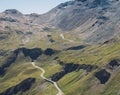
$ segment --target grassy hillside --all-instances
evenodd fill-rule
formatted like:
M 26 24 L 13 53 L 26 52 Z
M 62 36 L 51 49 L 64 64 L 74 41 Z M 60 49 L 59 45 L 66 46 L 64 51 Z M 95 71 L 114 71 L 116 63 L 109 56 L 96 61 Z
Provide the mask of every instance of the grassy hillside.
M 87 95 L 90 93 L 93 95 L 119 95 L 119 89 L 120 85 L 119 82 L 120 74 L 120 70 L 116 68 L 114 72 L 111 72 L 111 77 L 107 83 L 105 84 L 100 84 L 99 80 L 94 76 L 95 72 L 96 72 L 103 68 L 107 68 L 105 67 L 111 60 L 115 59 L 119 59 L 120 57 L 119 53 L 120 53 L 119 47 L 120 49 L 120 43 L 118 42 L 115 43 L 101 44 L 89 46 L 86 46 L 85 48 L 78 50 L 61 50 L 57 53 L 51 56 L 42 55 L 36 60 L 36 64 L 39 66 L 43 67 L 45 70 L 46 71 L 45 76 L 49 78 L 54 74 L 62 70 L 62 66 L 59 64 L 58 60 L 59 60 L 65 63 L 66 64 L 70 63 L 79 64 L 87 64 L 96 65 L 100 68 L 94 70 L 91 72 L 87 74 L 85 70 L 74 71 L 70 73 L 69 73 L 60 79 L 58 82 L 59 85 L 63 91 L 65 95 L 73 95 L 73 93 L 76 95 Z M 29 91 L 23 93 L 21 92 L 17 94 L 19 95 L 29 95 L 27 94 L 33 95 L 31 94 L 38 95 L 54 95 L 58 92 L 57 91 L 53 85 L 45 81 L 40 77 L 40 73 L 42 73 L 37 69 L 36 69 L 32 66 L 30 62 L 31 62 L 29 58 L 25 58 L 22 54 L 20 55 L 19 55 L 17 59 L 8 69 L 4 77 L 0 77 L 0 92 L 2 92 L 9 88 L 18 84 L 25 79 L 31 77 L 36 78 L 37 81 L 35 83 L 31 88 Z M 63 41 L 64 43 L 68 43 L 68 47 L 74 46 L 78 45 L 73 43 L 72 43 L 62 40 L 58 37 L 55 38 L 57 38 L 56 41 L 60 41 L 59 43 L 56 42 L 53 46 L 55 45 L 54 49 L 60 49 L 57 47 L 59 47 L 63 44 L 58 44 L 61 43 Z M 46 44 L 40 44 L 39 43 L 38 47 L 42 46 Z M 56 60 L 53 60 L 57 57 L 59 58 Z M 34 47 L 33 43 L 29 43 L 33 46 Z M 36 44 L 38 42 L 37 40 Z M 41 43 L 43 41 L 39 42 Z

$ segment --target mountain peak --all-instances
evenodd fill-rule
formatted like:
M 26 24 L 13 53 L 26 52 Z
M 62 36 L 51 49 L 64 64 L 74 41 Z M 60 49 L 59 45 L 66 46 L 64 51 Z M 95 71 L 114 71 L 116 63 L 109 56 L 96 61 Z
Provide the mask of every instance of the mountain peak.
M 6 14 L 10 14 L 17 15 L 15 14 L 20 15 L 22 14 L 22 13 L 15 9 L 8 9 L 3 12 Z
M 64 3 L 61 3 L 60 6 L 59 4 L 57 8 L 62 9 L 72 5 L 76 6 L 80 5 L 78 6 L 82 5 L 90 8 L 103 7 L 107 7 L 113 2 L 120 1 L 118 0 L 70 0 L 72 1 L 68 1 Z

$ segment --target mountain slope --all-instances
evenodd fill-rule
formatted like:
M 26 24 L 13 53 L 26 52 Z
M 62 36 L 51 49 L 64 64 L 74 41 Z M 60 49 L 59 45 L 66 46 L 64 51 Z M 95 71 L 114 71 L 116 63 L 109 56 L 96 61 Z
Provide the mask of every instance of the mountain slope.
M 29 34 L 37 35 L 45 37 L 43 31 L 77 31 L 71 35 L 75 35 L 75 37 L 80 38 L 85 42 L 90 43 L 104 43 L 104 42 L 115 38 L 119 38 L 120 33 L 119 29 L 120 3 L 118 0 L 72 0 L 74 1 L 69 1 L 65 3 L 63 3 L 57 6 L 48 12 L 42 15 L 36 14 L 24 15 L 18 11 L 13 9 L 14 10 L 7 10 L 0 14 L 1 20 L 1 26 L 3 27 L 0 27 L 1 31 L 7 31 L 7 33 L 5 34 L 9 33 L 8 31 L 14 31 L 18 34 L 20 34 L 24 37 L 28 40 L 31 35 Z M 6 37 L 7 39 L 7 35 L 4 35 L 0 37 L 2 38 L 1 39 Z
M 99 14 L 100 11 L 104 12 L 104 10 L 102 9 L 110 7 L 112 3 L 118 2 L 115 0 L 112 1 L 108 0 L 72 0 L 74 1 L 69 1 L 65 3 L 63 3 L 59 5 L 47 13 L 41 16 L 38 19 L 39 22 L 37 23 L 47 23 L 45 22 L 50 23 L 59 28 L 63 30 L 70 30 L 77 27 L 78 26 L 79 26 L 89 19 L 89 18 L 93 18 L 98 16 L 102 14 Z M 40 22 L 39 20 L 40 18 Z
M 73 0 L 61 4 L 57 6 L 48 12 L 41 15 L 33 13 L 31 14 L 23 14 L 15 9 L 9 9 L 1 13 L 0 14 L 0 95 L 56 95 L 58 92 L 54 85 L 49 82 L 41 78 L 44 72 L 44 77 L 48 79 L 56 82 L 61 90 L 65 95 L 102 95 L 120 95 L 120 41 L 120 0 Z M 44 68 L 43 72 L 37 69 Z M 33 62 L 35 62 L 35 65 L 37 68 L 35 68 Z

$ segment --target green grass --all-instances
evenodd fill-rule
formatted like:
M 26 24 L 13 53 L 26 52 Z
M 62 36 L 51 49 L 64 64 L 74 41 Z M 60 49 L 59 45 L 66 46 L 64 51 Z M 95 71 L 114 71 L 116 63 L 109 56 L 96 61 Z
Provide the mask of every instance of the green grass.
M 48 79 L 49 78 L 54 74 L 62 70 L 62 68 L 59 64 L 52 60 L 56 57 L 59 57 L 59 60 L 64 61 L 62 62 L 67 63 L 86 64 L 94 64 L 98 66 L 101 68 L 105 66 L 110 60 L 120 58 L 120 42 L 115 42 L 117 43 L 112 43 L 101 45 L 92 45 L 80 50 L 70 50 L 66 51 L 66 50 L 60 52 L 52 56 L 47 56 L 43 55 L 39 57 L 35 64 L 44 68 L 46 72 L 45 75 Z M 87 75 L 84 75 L 85 71 L 81 70 L 77 72 L 76 71 L 68 74 L 58 81 L 58 83 L 65 94 L 66 95 L 90 95 L 88 94 L 95 95 L 117 95 L 119 91 L 120 83 L 119 78 L 120 80 L 120 72 L 115 72 L 113 73 L 111 78 L 107 84 L 103 85 L 100 84 L 98 80 L 94 77 L 94 73 L 98 70 L 96 70 L 92 72 Z M 36 82 L 29 91 L 21 94 L 25 95 L 56 95 L 57 91 L 55 87 L 51 84 L 43 80 L 40 76 L 41 71 L 38 71 L 40 70 L 34 68 L 30 63 L 30 58 L 26 58 L 22 56 L 24 55 L 19 55 L 15 63 L 11 65 L 6 74 L 4 77 L 0 77 L 0 92 L 4 91 L 8 88 L 14 86 L 22 81 L 27 78 L 31 77 L 36 78 Z M 42 39 L 38 37 L 34 38 L 35 37 L 31 37 L 31 41 L 24 46 L 28 48 L 33 48 L 37 47 L 40 48 L 45 49 L 49 47 L 54 49 L 59 50 L 73 46 L 79 45 L 81 44 L 75 43 L 71 43 L 61 39 L 58 32 L 53 33 L 51 31 L 52 37 L 56 42 L 51 44 L 52 43 L 48 43 L 48 39 L 46 38 Z M 17 40 L 16 42 L 15 38 L 19 37 L 15 35 L 15 37 L 11 37 L 9 41 L 7 40 L 0 41 L 1 49 L 10 50 L 18 48 L 21 41 Z M 64 33 L 65 37 L 69 39 L 70 39 L 75 35 L 69 35 L 66 33 Z M 1 64 L 4 58 L 0 57 Z M 81 39 L 75 39 L 75 41 L 81 41 Z M 21 93 L 17 95 L 19 95 L 22 93 L 20 92 Z
M 120 43 L 115 43 L 111 44 L 105 45 L 100 46 L 102 45 L 89 46 L 84 49 L 75 51 L 75 50 L 64 51 L 59 54 L 59 59 L 63 61 L 63 62 L 70 63 L 70 62 L 82 64 L 93 64 L 100 65 L 108 63 L 110 60 L 115 59 L 120 57 L 120 52 L 119 47 L 120 49 Z

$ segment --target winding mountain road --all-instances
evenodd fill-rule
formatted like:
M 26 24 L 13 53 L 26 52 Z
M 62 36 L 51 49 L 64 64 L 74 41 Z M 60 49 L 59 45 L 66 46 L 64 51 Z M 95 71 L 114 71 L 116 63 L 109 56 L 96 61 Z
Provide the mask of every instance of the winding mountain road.
M 42 68 L 36 65 L 35 66 L 35 62 L 31 62 L 32 65 L 36 68 L 42 71 L 41 75 L 40 76 L 45 80 L 53 84 L 54 84 L 54 85 L 58 91 L 59 92 L 55 95 L 63 95 L 64 94 L 60 88 L 57 83 L 49 79 L 48 79 L 44 76 L 45 72 L 46 71 Z

